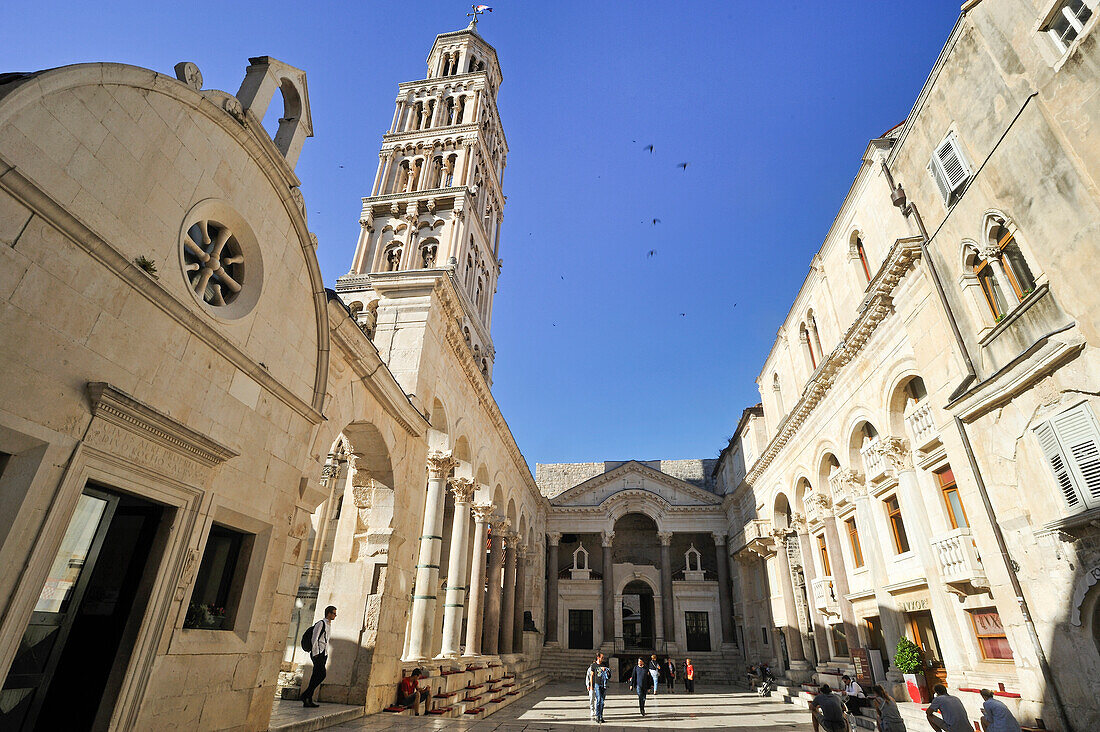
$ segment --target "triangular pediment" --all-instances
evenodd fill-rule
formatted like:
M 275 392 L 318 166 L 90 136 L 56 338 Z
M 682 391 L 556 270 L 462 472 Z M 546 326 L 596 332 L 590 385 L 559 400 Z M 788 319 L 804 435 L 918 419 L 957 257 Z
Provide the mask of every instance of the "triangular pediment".
M 721 497 L 636 461 L 632 460 L 574 486 L 551 499 L 551 505 L 558 507 L 591 507 L 600 505 L 617 494 L 628 491 L 642 491 L 654 494 L 670 506 L 699 506 L 718 505 L 722 501 Z

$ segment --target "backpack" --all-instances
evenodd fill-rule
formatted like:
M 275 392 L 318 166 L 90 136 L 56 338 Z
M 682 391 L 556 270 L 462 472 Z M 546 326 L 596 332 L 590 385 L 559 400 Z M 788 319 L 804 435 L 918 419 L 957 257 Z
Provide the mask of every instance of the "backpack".
M 313 625 L 309 626 L 303 634 L 300 643 L 302 649 L 308 653 L 312 653 L 312 639 L 313 631 L 317 624 Z M 321 629 L 322 635 L 325 631 L 323 624 Z

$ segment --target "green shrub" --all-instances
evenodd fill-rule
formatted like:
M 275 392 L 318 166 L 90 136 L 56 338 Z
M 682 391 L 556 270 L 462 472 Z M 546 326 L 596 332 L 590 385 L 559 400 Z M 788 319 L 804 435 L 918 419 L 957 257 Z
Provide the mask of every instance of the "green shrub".
M 901 673 L 917 673 L 922 669 L 923 665 L 921 650 L 916 644 L 906 638 L 902 637 L 898 642 L 894 659 L 894 665 Z

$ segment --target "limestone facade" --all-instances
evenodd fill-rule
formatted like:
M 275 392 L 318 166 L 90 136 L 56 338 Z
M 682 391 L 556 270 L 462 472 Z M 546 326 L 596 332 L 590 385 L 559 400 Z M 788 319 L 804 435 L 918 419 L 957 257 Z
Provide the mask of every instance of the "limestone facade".
M 470 186 L 463 187 L 457 208 L 494 207 L 454 232 L 455 247 L 473 234 L 482 281 L 468 290 L 454 268 L 410 259 L 384 276 L 362 267 L 336 291 L 324 289 L 294 165 L 312 128 L 305 72 L 268 57 L 252 58 L 236 95 L 205 88 L 196 64 L 180 63 L 173 76 L 116 64 L 91 64 L 0 77 L 0 288 L 5 378 L 0 383 L 0 482 L 5 516 L 0 537 L 5 602 L 0 607 L 0 670 L 4 729 L 47 725 L 62 710 L 68 725 L 122 729 L 265 729 L 280 672 L 303 658 L 286 650 L 329 604 L 337 604 L 327 681 L 318 698 L 356 703 L 374 712 L 391 703 L 403 661 L 470 656 L 519 669 L 536 658 L 541 646 L 544 502 L 489 389 L 493 349 L 488 334 L 499 247 L 500 179 L 506 148 L 492 102 L 501 79 L 493 51 L 472 28 L 438 38 L 433 54 L 459 107 L 449 122 L 472 142 Z M 261 122 L 270 104 L 282 102 L 282 116 L 270 133 Z M 452 255 L 439 239 L 441 264 Z
M 869 142 L 851 186 L 759 373 L 760 405 L 745 413 L 716 470 L 720 491 L 729 495 L 737 625 L 743 627 L 749 659 L 769 659 L 793 678 L 831 680 L 836 669 L 852 669 L 851 650 L 869 648 L 876 681 L 900 682 L 891 658 L 903 635 L 922 647 L 928 684 L 944 681 L 976 711 L 979 687 L 1000 688 L 1023 722 L 1041 719 L 1050 729 L 1091 729 L 1100 724 L 1095 696 L 1084 681 L 1100 673 L 1100 634 L 1096 513 L 1100 493 L 1097 300 L 1088 280 L 1096 264 L 1098 143 L 1087 132 L 1097 121 L 1095 15 L 1059 41 L 1049 31 L 1068 3 L 968 2 L 905 123 Z

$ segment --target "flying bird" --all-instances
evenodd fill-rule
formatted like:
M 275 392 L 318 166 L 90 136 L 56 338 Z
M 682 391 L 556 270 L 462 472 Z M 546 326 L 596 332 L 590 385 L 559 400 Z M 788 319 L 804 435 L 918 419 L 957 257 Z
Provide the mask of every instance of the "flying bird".
M 688 167 L 689 163 L 687 162 L 681 162 L 683 163 L 678 164 L 677 168 L 678 167 L 686 171 L 687 166 Z
M 647 254 L 647 258 L 651 258 L 655 255 L 656 251 L 651 249 L 652 250 L 649 250 Z
M 682 312 L 678 314 L 682 317 L 687 316 L 685 315 L 687 314 Z
M 643 148 L 644 149 L 648 151 L 652 154 L 654 151 L 654 146 L 655 145 L 651 144 Z
M 654 218 L 653 220 L 652 218 L 652 225 L 655 225 L 661 222 L 662 221 L 658 218 Z

